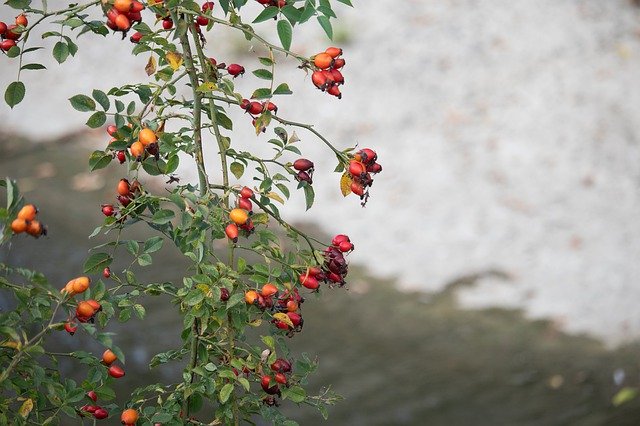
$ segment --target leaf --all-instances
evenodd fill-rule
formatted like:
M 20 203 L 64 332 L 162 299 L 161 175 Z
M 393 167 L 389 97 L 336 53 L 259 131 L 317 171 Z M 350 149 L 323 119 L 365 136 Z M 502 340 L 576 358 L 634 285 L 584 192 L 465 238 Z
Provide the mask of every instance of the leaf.
M 175 52 L 168 52 L 165 57 L 169 63 L 170 67 L 175 71 L 181 66 L 183 62 L 183 58 L 179 53 Z
M 228 383 L 224 385 L 220 391 L 219 398 L 220 396 L 220 402 L 224 404 L 225 403 L 227 402 L 233 391 L 233 384 L 229 383 Z
M 256 77 L 267 80 L 271 80 L 273 78 L 273 74 L 269 70 L 263 69 L 258 69 L 254 71 L 253 72 L 253 73 Z
M 163 243 L 163 239 L 159 236 L 155 236 L 146 240 L 144 246 L 144 250 L 143 248 L 144 253 L 151 253 L 156 252 L 162 248 Z
M 113 158 L 112 155 L 106 153 L 102 151 L 94 151 L 91 155 L 89 161 L 89 165 L 90 171 L 98 170 L 103 168 L 110 164 Z
M 20 82 L 21 81 L 17 81 L 9 84 L 5 92 L 4 98 L 6 103 L 12 108 L 16 105 L 20 103 L 24 98 L 26 90 L 24 83 Z
M 279 12 L 279 8 L 275 6 L 270 6 L 266 8 L 254 19 L 252 23 L 256 23 L 263 22 L 276 16 Z
M 96 89 L 95 88 L 92 92 L 92 97 L 99 103 L 102 108 L 106 111 L 108 110 L 110 106 L 110 102 L 108 97 L 103 91 Z
M 218 89 L 217 85 L 215 83 L 211 82 L 205 82 L 198 86 L 197 91 L 200 92 L 204 93 L 208 92 L 212 92 Z
M 349 173 L 345 172 L 341 177 L 340 182 L 340 189 L 343 196 L 345 197 L 351 193 L 351 187 L 352 179 Z
M 101 272 L 104 267 L 109 266 L 113 259 L 109 254 L 100 252 L 92 254 L 85 262 L 83 268 L 83 273 L 94 273 Z
M 175 213 L 171 210 L 163 209 L 158 211 L 154 214 L 152 218 L 152 222 L 156 224 L 165 224 L 169 222 L 175 217 Z
M 20 48 L 17 46 L 12 46 L 7 52 L 7 57 L 12 58 L 14 58 L 20 55 Z
M 45 69 L 47 68 L 43 65 L 38 63 L 32 63 L 30 64 L 26 64 L 21 67 L 21 70 L 38 70 Z
M 69 54 L 69 48 L 67 44 L 61 41 L 58 41 L 54 46 L 52 53 L 53 56 L 56 61 L 61 64 L 62 63 L 68 58 Z
M 624 387 L 613 396 L 612 400 L 612 404 L 616 407 L 625 403 L 635 398 L 638 394 L 638 389 L 626 386 Z
M 260 63 L 266 66 L 270 66 L 274 64 L 274 61 L 271 59 L 267 57 L 260 57 L 258 58 L 260 62 Z
M 145 307 L 139 304 L 134 304 L 133 307 L 133 311 L 139 319 L 144 319 L 144 317 L 146 313 Z
M 284 389 L 284 396 L 285 396 L 291 400 L 291 401 L 296 403 L 300 403 L 304 401 L 306 397 L 306 393 L 304 389 L 299 386 L 293 386 L 287 389 Z
M 73 108 L 78 111 L 85 112 L 95 111 L 96 106 L 95 102 L 89 97 L 85 95 L 80 94 L 74 96 L 69 99 Z
M 277 31 L 282 45 L 285 50 L 289 50 L 291 46 L 292 36 L 292 27 L 290 23 L 286 20 L 283 19 L 278 21 L 277 26 Z
M 351 7 L 353 7 L 353 6 L 350 0 L 336 0 L 341 3 L 342 3 Z
M 26 400 L 25 400 L 19 409 L 18 413 L 24 420 L 28 417 L 34 406 L 33 400 L 30 398 Z
M 254 91 L 251 97 L 251 98 L 256 99 L 264 99 L 269 98 L 272 96 L 271 92 L 269 88 L 259 88 Z
M 275 95 L 288 95 L 293 93 L 290 89 L 287 83 L 281 83 L 281 84 L 277 86 L 273 93 Z
M 274 192 L 269 192 L 267 195 L 267 197 L 279 202 L 282 204 L 284 204 L 284 200 L 278 194 Z
M 230 167 L 230 170 L 237 179 L 241 178 L 244 172 L 244 165 L 238 162 L 232 162 L 229 167 Z
M 283 322 L 288 325 L 292 328 L 294 328 L 293 322 L 291 320 L 287 314 L 280 312 L 273 314 L 274 319 Z
M 301 10 L 299 10 L 293 6 L 292 5 L 288 5 L 281 9 L 282 14 L 287 18 L 292 25 L 294 25 L 300 20 L 301 16 Z
M 27 8 L 30 4 L 32 0 L 6 0 L 5 4 L 15 9 L 23 9 Z
M 313 204 L 315 195 L 314 191 L 312 187 L 313 186 L 306 184 L 308 185 L 304 185 L 305 198 L 306 204 L 306 210 L 309 210 Z
M 274 351 L 275 343 L 274 338 L 271 336 L 261 336 L 261 339 L 264 344 L 270 349 L 273 351 Z
M 149 76 L 153 75 L 156 71 L 157 67 L 157 63 L 155 57 L 151 55 L 145 67 L 145 71 L 148 76 Z
M 107 118 L 105 112 L 101 111 L 98 111 L 93 114 L 90 117 L 86 123 L 87 126 L 91 128 L 96 128 L 100 127 L 105 124 Z
M 333 31 L 332 26 L 329 19 L 325 16 L 318 16 L 317 19 L 319 23 L 327 35 L 330 40 L 334 39 L 333 38 Z
M 244 298 L 244 294 L 240 293 L 237 293 L 232 295 L 228 301 L 226 306 L 227 310 L 241 302 Z

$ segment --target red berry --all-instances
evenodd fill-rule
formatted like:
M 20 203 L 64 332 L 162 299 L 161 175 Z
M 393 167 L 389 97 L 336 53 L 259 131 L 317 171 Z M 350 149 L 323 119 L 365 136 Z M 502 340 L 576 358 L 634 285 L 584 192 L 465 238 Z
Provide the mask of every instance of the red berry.
M 248 109 L 251 103 L 248 99 L 243 99 L 240 104 L 240 106 L 243 110 L 248 111 Z
M 250 103 L 247 109 L 248 112 L 253 115 L 258 115 L 263 112 L 263 107 L 261 103 L 255 101 Z
M 196 19 L 196 23 L 200 26 L 207 26 L 209 23 L 209 19 L 203 16 L 198 16 Z
M 116 365 L 111 365 L 108 370 L 108 374 L 112 377 L 116 378 L 120 378 L 124 376 L 125 375 L 125 371 L 120 367 Z
M 263 104 L 263 108 L 270 111 L 274 111 L 276 114 L 278 109 L 277 107 L 274 103 L 270 102 L 264 102 Z
M 103 277 L 106 278 L 110 278 L 111 274 L 110 268 L 109 267 L 105 267 L 103 270 Z
M 264 391 L 269 394 L 275 394 L 279 392 L 279 388 L 277 384 L 270 386 L 271 380 L 271 376 L 262 376 L 261 379 L 261 386 Z
M 139 32 L 135 32 L 130 38 L 130 41 L 133 43 L 139 43 L 143 35 Z
M 109 415 L 108 411 L 102 408 L 98 408 L 93 412 L 93 416 L 98 420 L 107 418 Z
M 131 12 L 137 13 L 141 12 L 144 8 L 145 6 L 140 2 L 136 0 L 134 0 L 132 3 L 131 8 Z
M 0 44 L 0 49 L 4 51 L 8 51 L 9 50 L 14 46 L 16 46 L 16 42 L 14 40 L 8 39 L 7 40 L 3 40 Z
M 349 164 L 349 169 L 348 169 L 350 174 L 355 177 L 359 177 L 360 176 L 366 172 L 366 170 L 365 166 L 361 163 L 357 161 L 353 160 L 351 160 Z
M 253 190 L 248 187 L 244 186 L 240 192 L 240 195 L 241 197 L 246 199 L 250 198 L 254 195 Z
M 227 69 L 228 73 L 234 77 L 241 75 L 245 73 L 245 71 L 244 67 L 238 64 L 231 64 L 227 66 Z
M 100 408 L 99 406 L 91 405 L 83 405 L 80 410 L 83 411 L 93 414 L 96 410 Z
M 344 78 L 342 74 L 339 70 L 333 69 L 329 71 L 331 72 L 332 80 L 333 80 L 335 84 L 340 85 L 340 84 L 344 84 Z
M 237 206 L 242 209 L 246 210 L 250 212 L 252 211 L 252 204 L 250 200 L 245 198 L 239 198 L 238 201 Z
M 345 242 L 350 242 L 350 240 L 348 236 L 343 234 L 339 234 L 335 236 L 334 236 L 332 240 L 332 245 L 336 247 L 338 247 L 342 242 L 347 241 Z
M 220 299 L 221 301 L 225 301 L 229 300 L 230 296 L 229 290 L 225 288 L 220 288 L 221 292 Z
M 96 402 L 98 398 L 98 397 L 95 391 L 92 390 L 92 391 L 87 392 L 87 397 L 93 401 Z
M 350 186 L 351 191 L 355 194 L 359 196 L 362 196 L 364 193 L 364 187 L 360 184 L 356 182 L 352 182 Z
M 286 385 L 287 383 L 287 379 L 285 375 L 281 373 L 277 373 L 275 376 L 275 381 L 280 384 Z
M 134 12 L 132 11 L 126 14 L 130 21 L 135 22 L 142 22 L 142 17 L 140 12 Z
M 117 152 L 116 156 L 120 164 L 123 164 L 126 160 L 126 156 L 125 151 L 121 151 L 123 150 Z
M 202 6 L 202 11 L 205 12 L 208 10 L 212 10 L 214 8 L 215 4 L 214 2 L 210 1 L 209 2 L 205 2 Z
M 19 39 L 21 34 L 17 32 L 13 31 L 17 28 L 17 25 L 9 25 L 6 30 L 4 34 L 4 38 L 11 40 L 17 40 Z
M 354 247 L 352 243 L 348 241 L 344 241 L 339 244 L 339 248 L 341 252 L 348 252 L 352 250 L 353 250 Z
M 28 25 L 28 21 L 25 15 L 23 13 L 15 18 L 15 21 L 16 25 L 25 27 Z
M 371 163 L 373 164 L 368 165 L 366 171 L 372 173 L 378 173 L 382 171 L 382 167 L 380 164 L 376 163 Z
M 312 79 L 312 83 L 319 89 L 323 91 L 326 89 L 327 85 L 327 78 L 325 74 L 321 71 L 314 71 L 311 78 Z
M 368 148 L 365 148 L 358 152 L 360 156 L 362 162 L 366 164 L 370 164 L 375 162 L 377 160 L 377 156 L 376 152 Z
M 301 327 L 303 323 L 303 321 L 302 316 L 295 312 L 287 312 L 286 314 L 292 322 L 295 328 Z
M 115 136 L 118 130 L 116 126 L 112 124 L 107 127 L 107 133 L 111 136 Z
M 312 179 L 309 173 L 302 171 L 301 171 L 297 173 L 296 178 L 298 181 L 302 182 L 306 182 L 311 185 L 313 183 L 312 180 Z
M 65 330 L 71 335 L 73 335 L 77 330 L 77 325 L 74 324 L 76 323 L 66 322 L 64 326 Z
M 2 22 L 0 22 L 0 35 L 4 35 L 7 30 L 7 26 L 6 23 Z
M 307 171 L 312 168 L 314 167 L 314 163 L 311 161 L 307 159 L 302 158 L 297 160 L 293 163 L 293 168 L 299 171 Z
M 339 100 L 342 97 L 341 92 L 338 86 L 336 85 L 332 85 L 326 92 L 338 98 Z
M 238 228 L 236 224 L 235 223 L 231 223 L 227 225 L 225 229 L 225 233 L 229 239 L 233 241 L 234 243 L 237 242 L 238 238 Z
M 328 55 L 335 59 L 336 57 L 340 56 L 343 52 L 341 48 L 334 47 L 330 47 L 325 50 L 325 53 L 330 54 Z
M 164 18 L 162 22 L 162 25 L 165 30 L 170 30 L 172 27 L 173 29 L 173 23 L 172 19 L 168 18 Z
M 345 63 L 346 63 L 344 59 L 340 58 L 335 58 L 337 59 L 334 59 L 333 67 L 332 68 L 336 70 L 341 68 L 344 67 Z
M 308 274 L 301 274 L 299 278 L 300 283 L 305 287 L 309 289 L 314 290 L 318 288 L 319 287 L 319 283 L 317 279 L 315 277 Z
M 286 373 L 291 371 L 291 365 L 287 360 L 282 358 L 279 358 L 271 364 L 271 369 L 274 371 L 281 373 Z

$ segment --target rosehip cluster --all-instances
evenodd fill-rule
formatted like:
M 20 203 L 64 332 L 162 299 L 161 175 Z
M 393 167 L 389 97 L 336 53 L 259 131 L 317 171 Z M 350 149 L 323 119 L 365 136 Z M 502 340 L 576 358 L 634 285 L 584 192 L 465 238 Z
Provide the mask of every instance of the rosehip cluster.
M 278 107 L 273 102 L 269 101 L 260 102 L 256 101 L 251 101 L 247 99 L 243 99 L 239 105 L 246 113 L 249 113 L 252 118 L 252 124 L 255 128 L 257 122 L 256 120 L 263 112 L 268 111 L 272 112 L 277 115 Z M 259 130 L 262 132 L 266 132 L 266 127 L 262 126 Z
M 265 8 L 269 6 L 275 6 L 279 8 L 282 8 L 287 5 L 287 1 L 285 0 L 255 0 L 259 3 L 265 6 Z
M 90 322 L 94 323 L 94 318 L 97 313 L 103 309 L 100 303 L 93 299 L 89 300 L 83 301 L 78 302 L 76 309 L 75 315 L 75 319 L 82 323 Z
M 105 25 L 114 31 L 121 31 L 124 39 L 133 22 L 142 22 L 141 12 L 145 7 L 142 3 L 136 0 L 115 0 L 113 6 L 106 14 L 107 20 Z
M 293 163 L 293 168 L 298 171 L 295 177 L 297 181 L 301 182 L 305 182 L 310 185 L 313 183 L 312 178 L 314 170 L 314 163 L 307 159 L 302 158 L 297 160 Z
M 93 402 L 90 404 L 86 404 L 80 408 L 78 414 L 82 417 L 89 415 L 87 414 L 93 415 L 94 418 L 99 420 L 107 418 L 109 415 L 108 411 L 100 406 L 94 404 L 98 401 L 98 397 L 95 391 L 89 391 L 85 396 Z
M 271 395 L 264 398 L 263 401 L 266 405 L 277 405 L 277 398 L 273 395 L 281 395 L 279 385 L 288 386 L 288 381 L 287 374 L 291 373 L 292 368 L 290 362 L 282 358 L 277 358 L 271 365 L 271 370 L 276 374 L 270 375 L 264 373 L 261 377 L 261 387 L 266 393 Z
M 373 181 L 371 174 L 376 174 L 382 171 L 382 166 L 376 162 L 377 158 L 377 154 L 373 150 L 366 148 L 357 152 L 349 163 L 348 172 L 351 178 L 350 191 L 359 196 L 362 201 L 362 206 L 366 205 L 369 195 L 368 188 L 372 185 Z
M 116 378 L 122 378 L 125 374 L 125 372 L 120 366 L 112 364 L 118 359 L 115 353 L 108 348 L 103 354 L 102 359 L 102 364 L 108 367 L 108 373 L 111 377 Z
M 266 310 L 279 311 L 273 314 L 273 318 L 271 322 L 279 329 L 287 331 L 287 337 L 292 337 L 294 333 L 302 330 L 303 322 L 302 316 L 297 312 L 304 300 L 295 288 L 293 291 L 288 290 L 278 297 L 278 288 L 273 283 L 265 283 L 259 292 L 255 290 L 249 290 L 245 292 L 245 302 L 249 305 L 253 305 L 264 311 Z
M 339 234 L 334 237 L 331 246 L 326 248 L 324 252 L 325 261 L 322 267 L 311 267 L 303 274 L 299 275 L 299 281 L 303 286 L 312 290 L 318 289 L 321 281 L 333 285 L 343 286 L 345 283 L 345 278 L 348 272 L 348 265 L 343 253 L 349 253 L 355 248 L 347 235 Z
M 27 17 L 23 13 L 15 18 L 15 24 L 7 26 L 7 24 L 3 22 L 0 22 L 0 36 L 2 40 L 0 43 L 0 50 L 5 52 L 9 50 L 15 46 L 21 35 L 22 29 L 28 26 L 28 21 Z
M 340 70 L 345 64 L 345 60 L 340 57 L 342 54 L 342 48 L 330 47 L 324 52 L 319 53 L 313 57 L 313 64 L 317 69 L 312 74 L 312 82 L 317 88 L 341 99 L 341 93 L 338 86 L 344 84 L 344 78 Z
M 40 223 L 36 218 L 38 211 L 34 204 L 27 204 L 21 208 L 21 209 L 18 213 L 17 218 L 12 221 L 11 226 L 12 231 L 16 234 L 19 234 L 24 232 L 38 239 L 41 235 L 47 235 L 47 227 Z
M 126 178 L 122 178 L 119 182 L 117 186 L 117 199 L 123 207 L 127 207 L 132 201 L 135 197 L 137 193 L 141 191 L 139 182 L 135 179 L 132 184 Z M 109 216 L 109 211 L 113 211 L 109 209 L 109 205 L 103 205 L 102 210 L 104 215 Z
M 237 201 L 237 208 L 231 210 L 229 217 L 231 221 L 225 228 L 225 233 L 227 237 L 235 243 L 237 243 L 239 232 L 243 231 L 244 236 L 248 237 L 252 233 L 255 231 L 255 227 L 250 217 L 253 213 L 252 208 L 252 204 L 250 199 L 253 195 L 253 190 L 247 187 L 243 187 Z

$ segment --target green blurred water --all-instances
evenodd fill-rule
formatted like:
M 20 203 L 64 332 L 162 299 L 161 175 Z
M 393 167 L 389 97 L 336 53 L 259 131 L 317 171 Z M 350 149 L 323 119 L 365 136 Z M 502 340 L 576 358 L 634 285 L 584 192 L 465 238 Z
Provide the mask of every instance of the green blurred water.
M 633 425 L 640 423 L 640 403 L 637 399 L 615 408 L 610 399 L 623 386 L 639 386 L 638 344 L 607 351 L 600 342 L 584 336 L 569 336 L 556 329 L 551 322 L 526 320 L 520 312 L 501 309 L 461 310 L 455 302 L 455 288 L 459 285 L 473 285 L 474 277 L 468 277 L 433 295 L 400 292 L 389 282 L 370 277 L 359 265 L 351 265 L 350 290 L 324 291 L 321 299 L 310 298 L 304 305 L 305 329 L 290 342 L 295 354 L 305 352 L 320 359 L 320 371 L 309 386 L 316 390 L 329 385 L 346 399 L 330 409 L 329 420 L 325 423 L 317 412 L 285 402 L 282 408 L 302 425 Z M 71 276 L 79 275 L 88 249 L 96 243 L 86 237 L 102 220 L 100 204 L 114 201 L 113 189 L 120 176 L 115 165 L 91 176 L 87 175 L 87 149 L 81 135 L 59 144 L 36 145 L 14 138 L 0 141 L 0 173 L 17 179 L 28 200 L 41 208 L 40 218 L 50 227 L 47 239 L 16 238 L 11 246 L 0 248 L 0 261 L 44 271 L 53 284 L 62 287 Z M 120 324 L 115 321 L 108 328 L 119 334 L 114 338 L 127 354 L 126 377 L 117 382 L 119 394 L 124 396 L 132 387 L 153 381 L 171 382 L 179 376 L 179 367 L 149 370 L 147 363 L 155 353 L 180 344 L 181 320 L 167 299 L 151 298 L 146 301 L 147 319 Z M 154 259 L 154 263 L 142 276 L 149 280 L 178 280 L 185 271 L 186 264 L 177 252 L 165 247 Z M 92 350 L 98 356 L 103 350 L 79 333 L 72 337 L 63 332 L 49 339 L 60 348 Z M 84 372 L 76 365 L 66 365 L 68 374 L 82 380 Z M 615 385 L 612 374 L 617 370 L 625 372 L 624 382 Z M 132 230 L 140 239 L 148 233 L 141 225 Z M 3 310 L 11 305 L 5 294 L 0 302 Z M 100 424 L 118 424 L 114 418 Z M 206 421 L 206 413 L 198 413 Z

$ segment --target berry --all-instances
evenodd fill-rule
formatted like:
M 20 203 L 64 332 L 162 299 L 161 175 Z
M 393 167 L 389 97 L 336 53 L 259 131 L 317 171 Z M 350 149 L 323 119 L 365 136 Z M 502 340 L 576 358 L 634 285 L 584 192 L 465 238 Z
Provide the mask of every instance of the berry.
M 298 313 L 292 312 L 287 312 L 287 315 L 293 324 L 294 328 L 298 328 L 303 326 L 303 321 L 302 317 Z
M 326 89 L 327 85 L 327 79 L 325 75 L 322 71 L 314 71 L 311 78 L 312 79 L 312 83 L 319 89 L 323 91 Z
M 237 207 L 246 210 L 250 212 L 252 211 L 252 204 L 250 200 L 246 198 L 239 198 L 237 203 Z
M 301 171 L 296 175 L 296 179 L 301 182 L 306 182 L 311 185 L 313 183 L 312 180 L 311 176 L 309 173 L 302 171 Z
M 237 225 L 242 225 L 246 223 L 248 219 L 248 212 L 242 209 L 236 208 L 229 213 L 230 220 L 236 224 Z
M 111 272 L 109 267 L 105 267 L 103 270 L 103 277 L 109 279 L 111 275 Z
M 248 105 L 247 110 L 250 114 L 255 115 L 261 114 L 263 110 L 263 106 L 261 103 L 257 102 L 253 101 L 255 102 L 250 102 L 249 107 Z
M 140 132 L 138 136 L 139 141 L 146 147 L 147 146 L 157 141 L 157 137 L 154 131 L 148 128 L 143 128 Z
M 124 151 L 118 151 L 116 155 L 116 157 L 121 165 L 122 164 L 126 161 L 126 155 Z
M 355 194 L 359 196 L 363 196 L 364 192 L 364 187 L 360 184 L 356 182 L 352 182 L 350 186 L 351 191 Z
M 76 316 L 79 317 L 85 318 L 89 318 L 93 316 L 95 312 L 94 307 L 89 303 L 85 301 L 80 301 L 82 302 L 79 302 L 76 308 Z
M 245 300 L 247 304 L 253 304 L 258 300 L 258 296 L 259 296 L 257 292 L 253 290 L 248 290 L 245 294 Z
M 334 59 L 333 67 L 331 67 L 335 70 L 337 70 L 343 68 L 346 62 L 344 59 L 340 58 L 335 58 L 337 59 Z
M 20 37 L 21 33 L 13 31 L 17 28 L 17 25 L 9 25 L 6 30 L 3 36 L 7 39 L 17 41 Z
M 114 8 L 118 11 L 122 13 L 125 13 L 130 11 L 132 7 L 132 0 L 115 0 L 114 3 Z
M 286 373 L 291 371 L 291 364 L 286 360 L 282 358 L 279 358 L 271 364 L 271 369 L 274 371 L 281 373 Z
M 15 21 L 16 25 L 24 27 L 28 26 L 28 22 L 27 17 L 23 14 L 16 16 Z
M 7 26 L 6 23 L 2 22 L 0 22 L 0 35 L 4 35 L 7 30 Z
M 223 287 L 223 288 L 219 289 L 221 290 L 220 300 L 224 302 L 225 302 L 230 299 L 230 294 L 229 290 Z
M 269 394 L 275 394 L 279 393 L 279 388 L 277 384 L 270 386 L 271 380 L 272 380 L 271 376 L 262 376 L 261 379 L 261 386 L 264 391 Z
M 234 223 L 230 223 L 232 224 L 228 224 L 225 228 L 225 233 L 229 239 L 236 243 L 238 239 L 238 233 L 239 233 L 237 225 Z
M 275 295 L 278 293 L 278 289 L 274 284 L 270 283 L 265 283 L 267 284 L 264 284 L 261 290 L 261 295 L 264 297 L 270 297 Z
M 286 304 L 286 310 L 289 312 L 295 312 L 298 310 L 299 306 L 297 302 L 293 300 L 288 300 Z
M 126 31 L 130 28 L 131 24 L 129 18 L 125 15 L 121 15 L 123 14 L 117 16 L 115 20 L 113 21 L 118 30 L 122 31 Z
M 107 133 L 112 137 L 116 135 L 117 131 L 118 130 L 116 126 L 112 124 L 107 127 Z
M 341 252 L 348 252 L 352 250 L 353 250 L 354 247 L 352 243 L 347 241 L 344 241 L 339 244 L 339 248 Z
M 105 350 L 102 356 L 102 363 L 108 366 L 110 365 L 117 360 L 117 358 L 116 354 L 109 349 Z
M 93 416 L 97 419 L 99 420 L 107 418 L 109 415 L 108 411 L 102 408 L 98 408 L 93 412 Z
M 112 377 L 116 378 L 120 378 L 124 376 L 125 375 L 125 371 L 120 367 L 116 365 L 111 365 L 108 370 L 108 374 Z
M 74 324 L 76 323 L 66 322 L 64 325 L 65 330 L 71 335 L 75 335 L 74 334 L 77 330 L 77 325 Z
M 92 391 L 87 392 L 86 396 L 90 399 L 95 402 L 97 401 L 98 397 L 95 391 L 92 390 Z
M 335 59 L 337 57 L 341 55 L 342 55 L 343 52 L 341 48 L 334 47 L 330 47 L 325 50 L 325 51 L 330 57 Z
M 275 381 L 280 384 L 286 385 L 287 384 L 287 380 L 286 376 L 282 373 L 276 373 L 275 377 Z
M 250 198 L 254 195 L 253 190 L 252 190 L 248 187 L 244 186 L 240 192 L 240 195 L 241 197 L 246 199 Z
M 263 109 L 270 111 L 272 111 L 277 114 L 278 107 L 273 103 L 271 102 L 264 102 L 263 105 Z
M 305 287 L 309 289 L 314 290 L 318 288 L 319 284 L 318 280 L 314 277 L 308 274 L 301 274 L 299 278 L 300 283 Z
M 145 146 L 140 141 L 136 141 L 131 145 L 130 150 L 131 155 L 138 161 L 142 161 L 143 157 L 145 153 Z
M 339 84 L 344 84 L 344 78 L 342 74 L 339 70 L 335 69 L 333 69 L 329 71 L 335 84 L 341 85 Z
M 123 196 L 127 196 L 131 194 L 129 181 L 125 178 L 122 178 L 119 182 L 117 186 L 117 191 L 119 195 Z
M 38 209 L 32 204 L 28 204 L 24 206 L 23 206 L 18 213 L 17 217 L 26 221 L 31 221 L 35 219 L 37 212 L 38 214 Z
M 293 163 L 293 168 L 299 171 L 308 171 L 308 170 L 313 168 L 315 164 L 311 161 L 307 159 L 302 158 L 297 160 Z
M 214 8 L 215 4 L 214 2 L 208 1 L 210 2 L 205 2 L 202 6 L 202 11 L 205 12 L 208 10 L 212 10 Z
M 101 207 L 102 213 L 106 216 L 112 216 L 115 212 L 115 210 L 112 204 L 103 204 Z
M 138 32 L 135 32 L 130 38 L 130 42 L 138 44 L 143 36 L 142 33 Z
M 366 169 L 364 165 L 361 163 L 357 161 L 353 160 L 351 160 L 349 164 L 349 168 L 348 170 L 351 175 L 355 177 L 358 177 L 365 173 L 366 173 Z
M 18 234 L 26 231 L 28 226 L 27 222 L 23 219 L 18 219 L 12 220 L 11 227 L 12 231 L 16 234 Z
M 7 51 L 11 49 L 12 47 L 16 46 L 16 42 L 14 40 L 8 39 L 7 40 L 3 40 L 0 44 L 0 49 L 6 52 Z
M 134 409 L 131 408 L 124 410 L 121 415 L 121 422 L 125 425 L 134 425 L 137 421 L 139 416 L 137 411 Z
M 333 58 L 327 53 L 322 52 L 316 55 L 313 60 L 314 64 L 317 68 L 323 69 L 327 69 L 331 66 L 333 62 Z
M 342 95 L 340 90 L 338 86 L 336 85 L 332 85 L 326 92 L 338 98 L 339 99 L 341 99 Z
M 241 75 L 245 73 L 245 71 L 244 67 L 238 64 L 231 64 L 227 66 L 227 69 L 228 73 L 234 77 Z
M 200 26 L 207 26 L 209 23 L 209 19 L 203 16 L 198 16 L 196 19 L 196 23 Z
M 136 13 L 140 13 L 145 7 L 140 1 L 134 0 L 132 2 L 131 8 L 131 12 Z
M 46 235 L 46 229 L 39 221 L 35 220 L 28 222 L 27 228 L 26 232 L 32 236 L 36 238 L 40 237 L 42 235 Z
M 162 22 L 162 25 L 165 30 L 169 30 L 173 28 L 173 23 L 172 19 L 168 18 L 164 18 Z

